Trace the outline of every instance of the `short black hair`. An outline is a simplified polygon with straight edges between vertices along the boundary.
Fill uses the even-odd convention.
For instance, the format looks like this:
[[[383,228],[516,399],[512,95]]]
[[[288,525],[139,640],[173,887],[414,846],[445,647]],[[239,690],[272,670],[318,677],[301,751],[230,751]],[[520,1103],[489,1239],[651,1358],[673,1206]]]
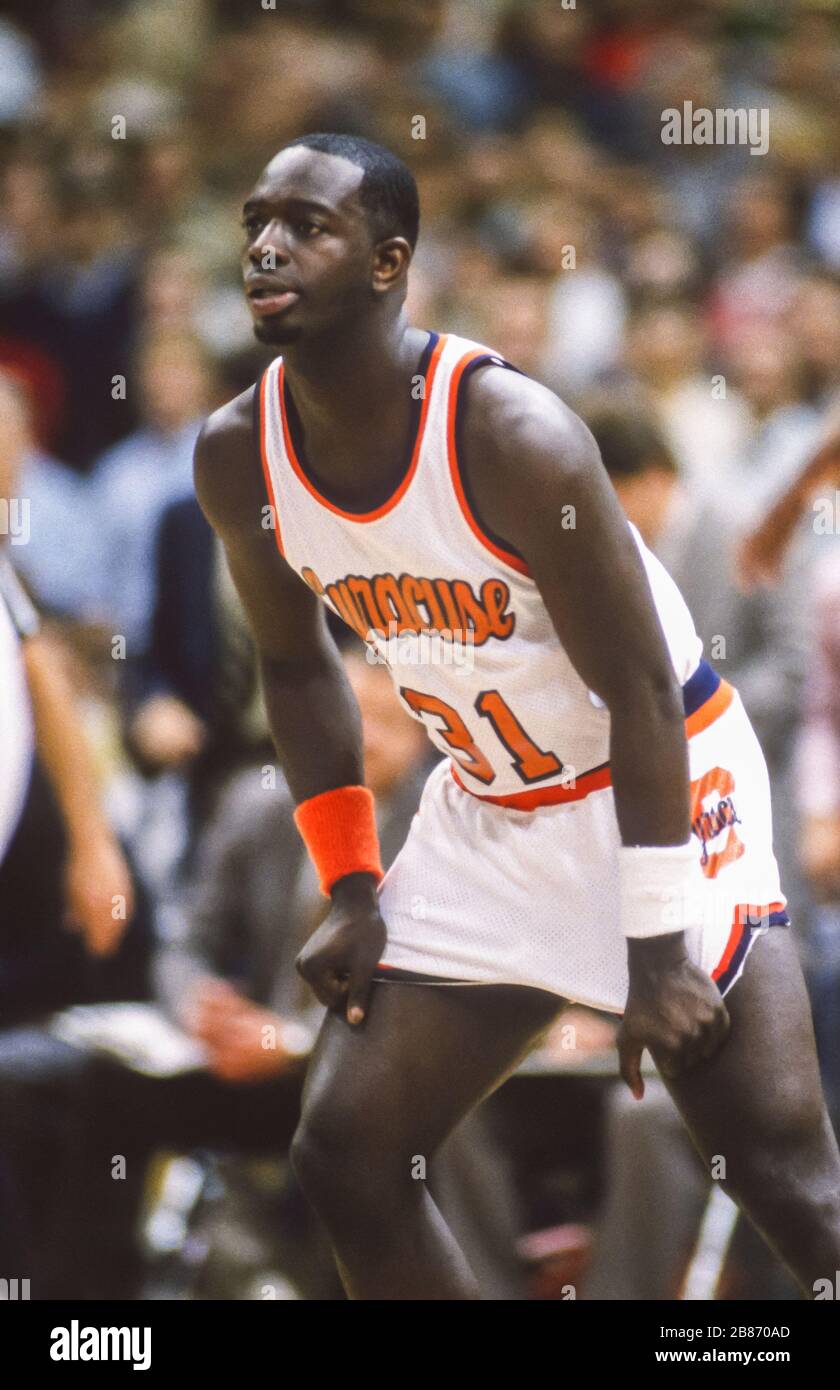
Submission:
[[[653,468],[672,473],[678,472],[676,462],[661,432],[653,419],[636,408],[616,405],[582,410],[582,414],[597,443],[606,470],[612,479],[617,480],[638,476]]]
[[[395,235],[403,236],[414,250],[417,242],[419,229],[419,196],[414,176],[403,160],[386,148],[366,138],[348,134],[319,132],[299,137],[289,142],[282,149],[302,146],[347,159],[365,171],[359,189],[360,200],[366,212],[371,231],[376,241]]]

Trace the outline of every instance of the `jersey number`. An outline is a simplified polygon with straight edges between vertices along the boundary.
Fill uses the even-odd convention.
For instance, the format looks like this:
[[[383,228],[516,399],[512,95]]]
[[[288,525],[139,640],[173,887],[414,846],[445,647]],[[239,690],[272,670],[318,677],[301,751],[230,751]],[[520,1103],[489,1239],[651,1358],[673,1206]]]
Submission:
[[[527,785],[563,771],[563,764],[553,753],[541,750],[527,734],[498,691],[481,691],[473,704],[479,715],[489,720],[497,736],[512,757],[512,765],[520,779]],[[496,774],[488,760],[476,744],[460,714],[452,707],[437,697],[402,686],[399,693],[414,712],[421,716],[434,716],[444,722],[435,728],[453,752],[453,759],[461,769],[487,785],[495,781]]]

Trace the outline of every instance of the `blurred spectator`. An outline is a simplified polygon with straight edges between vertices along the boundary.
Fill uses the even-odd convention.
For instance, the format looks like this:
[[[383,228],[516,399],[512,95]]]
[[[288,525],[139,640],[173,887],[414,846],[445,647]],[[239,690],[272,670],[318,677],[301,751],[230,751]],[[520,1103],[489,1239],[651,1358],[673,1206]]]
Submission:
[[[253,644],[222,551],[193,494],[169,504],[164,511],[154,540],[153,611],[149,642],[128,683],[127,745],[145,774],[171,773],[183,776],[187,787],[187,819],[181,869],[185,867],[197,836],[212,814],[219,791],[235,769],[261,756],[270,760],[274,753],[258,689]]]
[[[81,148],[78,168],[71,161],[60,171],[49,169],[46,187],[36,186],[28,196],[22,192],[11,211],[21,217],[17,229],[12,221],[6,234],[19,256],[19,275],[8,280],[0,304],[6,334],[22,345],[43,351],[60,370],[64,383],[65,413],[56,444],[60,457],[81,471],[89,470],[100,451],[127,433],[135,419],[133,399],[114,396],[114,378],[127,374],[129,353],[137,330],[136,309],[137,256],[113,150],[91,167],[86,166],[87,151]],[[42,205],[35,246],[27,246],[25,238],[32,223],[31,210],[36,201]],[[18,184],[26,172],[30,182],[39,183],[40,171],[31,164],[17,165]],[[40,254],[32,254],[40,241]]]
[[[506,6],[499,32],[498,48],[517,80],[521,116],[543,106],[557,104],[571,111],[592,136],[617,153],[632,153],[637,147],[637,130],[632,119],[633,110],[620,86],[603,80],[597,64],[590,62],[591,51],[588,45],[596,23],[596,16],[583,6],[564,7],[551,0],[516,0]]]
[[[146,340],[139,352],[136,376],[129,376],[129,393],[138,395],[142,427],[99,459],[91,481],[90,506],[100,546],[95,578],[98,613],[126,643],[126,656],[136,662],[149,644],[154,580],[154,542],[156,527],[167,504],[192,492],[192,453],[201,422],[213,402],[213,374],[206,355],[194,337],[186,333],[162,332]]]
[[[492,284],[492,306],[481,340],[486,341],[501,355],[524,372],[539,379],[543,376],[547,336],[547,300],[545,280],[538,275],[511,274],[498,277]]]
[[[701,267],[697,250],[688,237],[676,230],[664,227],[655,227],[627,245],[624,275],[629,293],[638,302],[674,301],[694,295],[699,287]]]
[[[829,409],[840,395],[840,284],[830,276],[814,274],[803,280],[790,309],[787,327],[800,354],[805,399],[818,410]]]
[[[827,266],[836,273],[840,271],[840,174],[834,173],[833,176],[821,182],[815,191],[810,210],[809,239],[812,247]]]
[[[836,552],[823,560],[812,585],[810,598],[815,610],[816,644],[806,687],[803,724],[797,752],[797,807],[801,816],[800,848],[803,868],[818,902],[813,914],[807,963],[818,1043],[828,1102],[836,1122],[840,1128],[840,933],[840,557]]]
[[[0,125],[29,115],[35,105],[41,85],[40,67],[35,48],[23,32],[6,19],[0,19]]]
[[[15,547],[16,568],[38,596],[39,602],[52,614],[59,617],[83,619],[91,613],[93,606],[92,580],[98,541],[91,519],[88,488],[78,474],[64,466],[37,443],[32,424],[35,411],[31,384],[23,383],[19,395],[18,427],[22,433],[16,488],[28,518],[26,543]],[[71,537],[72,545],[58,543]],[[8,428],[8,412],[3,423]]]
[[[72,1105],[65,1110],[66,1086],[75,1091],[85,1073],[84,1059],[48,1033],[48,1014],[67,1005],[111,998],[142,996],[146,986],[149,927],[142,893],[136,901],[130,868],[104,813],[98,779],[73,685],[67,675],[61,641],[47,629],[13,569],[10,554],[26,548],[26,533],[3,526],[0,536],[0,758],[0,1052],[0,1104],[4,1117],[0,1148],[0,1248],[17,1250],[18,1268],[30,1271],[36,1298],[56,1292],[60,1261],[79,1245],[76,1239],[65,1239],[55,1171],[66,1177],[83,1123]],[[0,505],[4,519],[14,515],[10,504],[19,498],[19,472],[28,441],[25,404],[19,391],[0,376]],[[70,1256],[69,1278],[79,1273],[78,1257]]]
[[[4,524],[0,533],[0,659],[4,697],[0,707],[0,746],[2,750],[3,777],[0,781],[0,864],[19,819],[30,775],[34,746],[34,727],[20,638],[23,632],[37,629],[37,618],[27,600],[19,615],[20,596],[9,556],[10,549],[21,550],[27,534],[28,520],[22,505],[15,513],[15,502],[20,501],[17,481],[21,456],[27,445],[24,404],[19,394],[8,380],[0,374],[0,505],[3,509]]]
[[[213,356],[229,358],[242,351],[253,348],[252,322],[238,285],[213,282],[207,252],[191,251],[175,245],[160,250],[148,257],[140,292],[144,329],[151,338],[162,332],[184,333],[185,326],[199,339],[205,350]],[[229,258],[229,217],[225,216],[225,251]]]
[[[0,535],[0,593],[5,691],[3,730],[4,803],[0,824],[0,868],[4,924],[2,979],[4,1020],[31,1015],[47,1005],[47,993],[63,973],[46,964],[60,927],[78,931],[92,955],[112,955],[133,912],[133,889],[128,868],[102,809],[98,779],[77,706],[76,696],[64,666],[61,642],[41,625],[38,613],[16,578],[9,553],[13,543],[5,530]],[[25,405],[17,389],[0,377],[0,408],[4,425],[0,458],[0,499],[4,515],[12,516],[11,501],[18,498],[20,467],[27,440]],[[50,785],[40,832],[47,834],[51,819],[57,831],[37,873],[32,873],[39,856],[27,857],[34,847],[31,804],[40,804],[44,772]],[[59,988],[70,987],[66,977]]]
[[[820,413],[805,400],[804,364],[798,354],[796,342],[785,335],[781,325],[772,333],[756,324],[741,330],[731,347],[732,376],[750,412],[750,431],[730,458],[730,477],[727,481],[753,513],[762,510],[772,496],[783,488],[799,470],[816,445],[820,431]]]
[[[721,365],[707,361],[707,342],[701,318],[691,304],[678,302],[643,306],[631,320],[625,346],[624,365],[631,382],[635,375],[645,387],[659,423],[680,470],[697,490],[704,493],[718,491],[727,470],[741,454],[749,437],[750,417],[743,398],[725,382]]]
[[[616,276],[605,267],[600,256],[598,225],[585,208],[564,203],[542,203],[533,209],[529,223],[528,261],[536,270],[555,278],[548,300],[548,342],[544,364],[545,377],[560,390],[582,391],[612,370],[619,361],[625,315],[625,294]]]
[[[727,216],[729,222],[725,261],[712,294],[711,309],[717,333],[724,343],[730,342],[740,329],[758,324],[765,328],[782,317],[793,300],[804,265],[804,257],[796,242],[792,191],[779,174],[751,174],[733,188]]]

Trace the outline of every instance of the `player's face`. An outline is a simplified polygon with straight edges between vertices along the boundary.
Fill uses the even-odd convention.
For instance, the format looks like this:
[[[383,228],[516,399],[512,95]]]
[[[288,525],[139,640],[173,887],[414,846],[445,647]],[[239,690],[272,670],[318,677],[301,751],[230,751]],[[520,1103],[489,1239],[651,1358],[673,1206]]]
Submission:
[[[374,249],[366,216],[357,195],[364,171],[346,159],[297,146],[280,153],[269,163],[244,205],[242,221],[246,239],[242,259],[245,288],[257,338],[277,346],[319,336],[359,317],[375,300],[371,285]]]

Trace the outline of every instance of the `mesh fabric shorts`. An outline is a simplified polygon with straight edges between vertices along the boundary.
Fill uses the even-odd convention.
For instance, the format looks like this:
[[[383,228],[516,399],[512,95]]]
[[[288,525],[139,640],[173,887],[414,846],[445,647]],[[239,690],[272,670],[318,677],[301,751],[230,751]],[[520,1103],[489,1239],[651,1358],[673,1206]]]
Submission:
[[[393,980],[412,978],[462,984],[510,983],[536,987],[609,1012],[622,1013],[627,995],[627,948],[618,913],[618,831],[611,785],[590,791],[576,799],[527,811],[484,801],[459,787],[446,760],[432,769],[404,846],[380,884],[380,907],[389,935],[376,977]],[[726,992],[739,977],[754,941],[771,927],[789,925],[773,850],[769,781],[764,757],[737,690],[722,681],[716,707],[723,711],[689,738],[693,842],[696,846],[696,869],[684,897],[695,925],[686,932],[689,955]]]

